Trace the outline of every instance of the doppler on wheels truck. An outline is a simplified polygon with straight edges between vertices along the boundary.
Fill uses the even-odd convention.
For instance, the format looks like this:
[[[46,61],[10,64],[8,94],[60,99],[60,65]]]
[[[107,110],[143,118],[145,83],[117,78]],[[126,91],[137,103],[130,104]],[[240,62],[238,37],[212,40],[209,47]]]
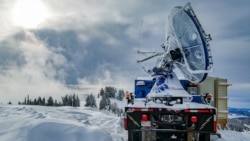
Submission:
[[[152,76],[137,78],[135,81],[135,97],[134,104],[129,104],[125,108],[124,128],[128,131],[128,141],[170,141],[174,140],[185,141],[210,141],[210,135],[215,134],[219,136],[217,133],[216,116],[216,108],[212,106],[205,100],[203,96],[192,95],[187,92],[188,87],[192,84],[199,83],[206,79],[208,72],[210,72],[212,68],[212,57],[209,46],[209,42],[211,39],[210,35],[207,35],[203,29],[190,4],[189,3],[182,7],[175,7],[172,11],[168,19],[169,22],[166,37],[166,41],[162,45],[163,52],[150,52],[153,54],[143,53],[148,55],[148,57],[136,62],[141,63],[153,58],[157,57],[156,65],[151,69],[145,71]],[[180,75],[186,80],[179,80]]]

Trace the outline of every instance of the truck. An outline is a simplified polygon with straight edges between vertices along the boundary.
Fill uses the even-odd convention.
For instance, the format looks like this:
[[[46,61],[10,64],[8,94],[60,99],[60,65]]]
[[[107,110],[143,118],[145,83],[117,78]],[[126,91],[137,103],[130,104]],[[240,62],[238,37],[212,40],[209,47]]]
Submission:
[[[150,104],[146,104],[147,100],[146,96],[149,93],[155,82],[152,78],[148,77],[149,78],[139,77],[135,80],[135,100],[133,105],[131,104],[125,107],[124,127],[128,132],[128,141],[166,141],[171,140],[191,141],[195,140],[204,141],[210,141],[210,135],[214,135],[221,136],[217,132],[216,112],[216,108],[210,105],[205,101],[204,96],[198,95],[190,95],[190,97],[186,97],[183,95],[175,95],[164,97],[157,97],[155,101]],[[180,80],[180,82],[187,91],[189,87],[192,87],[187,80]]]
[[[168,24],[168,32],[166,35],[166,42],[162,45],[163,53],[155,53],[144,59],[137,61],[139,63],[146,61],[158,56],[156,65],[151,69],[145,71],[151,75],[150,77],[136,77],[134,84],[134,101],[125,106],[124,127],[128,132],[128,141],[203,141],[210,141],[211,135],[217,135],[220,139],[220,134],[217,133],[216,108],[210,105],[211,96],[210,94],[202,95],[196,95],[190,91],[200,83],[205,80],[212,67],[212,58],[208,42],[211,40],[210,35],[207,35],[201,25],[190,4],[189,3],[182,7],[179,6],[174,8],[169,18],[170,24]],[[177,73],[176,69],[179,69],[184,79],[180,79]]]

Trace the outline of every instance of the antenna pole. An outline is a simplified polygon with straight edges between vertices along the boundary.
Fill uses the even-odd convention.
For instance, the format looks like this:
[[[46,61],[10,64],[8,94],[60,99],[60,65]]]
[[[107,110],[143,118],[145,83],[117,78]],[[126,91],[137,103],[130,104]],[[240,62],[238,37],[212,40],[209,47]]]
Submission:
[[[139,52],[140,42],[140,37],[143,24],[143,20],[142,20],[139,28],[138,37],[138,43],[137,44],[138,48],[138,52]]]

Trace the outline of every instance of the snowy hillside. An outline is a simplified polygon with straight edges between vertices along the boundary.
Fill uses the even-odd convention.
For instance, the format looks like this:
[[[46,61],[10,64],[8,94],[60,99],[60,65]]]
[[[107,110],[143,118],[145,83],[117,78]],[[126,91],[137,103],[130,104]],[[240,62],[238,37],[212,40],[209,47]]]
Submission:
[[[116,115],[115,115],[95,109],[86,107],[54,107],[38,106],[16,105],[0,105],[0,141],[82,141],[80,140],[89,141],[127,141],[127,131],[124,130],[123,127],[122,119]],[[250,132],[240,132],[224,130],[219,130],[223,138],[218,140],[216,136],[211,137],[213,141],[246,141],[250,139]]]
[[[0,105],[0,141],[78,141],[82,140],[91,141],[121,141],[126,139],[126,131],[122,127],[122,122],[120,118],[113,115],[109,115],[94,109],[90,108],[82,107],[78,108],[70,107],[57,107],[35,106],[28,106],[20,105],[16,106],[8,105]]]

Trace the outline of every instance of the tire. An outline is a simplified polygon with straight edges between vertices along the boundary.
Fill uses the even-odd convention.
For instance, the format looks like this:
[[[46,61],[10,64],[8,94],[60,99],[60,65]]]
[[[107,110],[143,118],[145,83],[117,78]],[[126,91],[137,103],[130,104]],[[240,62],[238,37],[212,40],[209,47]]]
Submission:
[[[141,133],[139,132],[133,132],[130,130],[128,130],[128,141],[141,141]]]
[[[210,141],[210,134],[200,134],[199,139],[199,141]]]

